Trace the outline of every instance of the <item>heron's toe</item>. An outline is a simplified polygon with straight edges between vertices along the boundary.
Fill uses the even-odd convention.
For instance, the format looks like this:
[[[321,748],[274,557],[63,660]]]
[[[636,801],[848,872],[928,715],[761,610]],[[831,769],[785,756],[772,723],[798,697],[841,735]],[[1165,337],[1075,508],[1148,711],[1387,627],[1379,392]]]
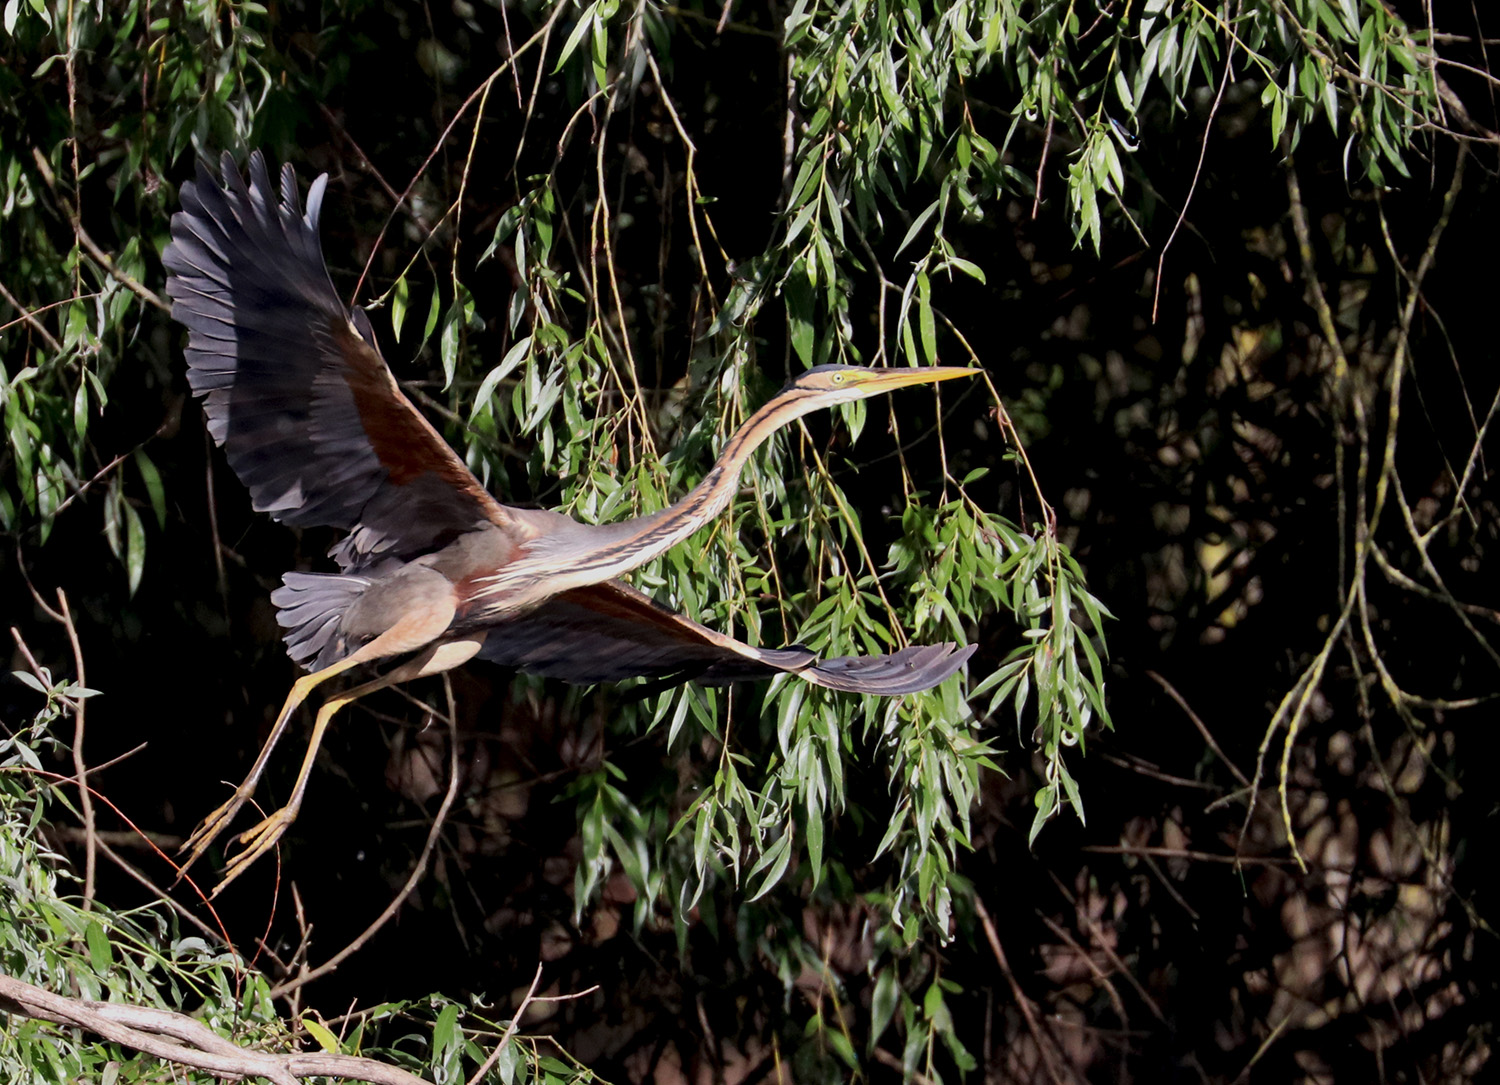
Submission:
[[[230,860],[219,883],[212,892],[210,899],[216,896],[260,857],[271,851],[297,816],[297,807],[291,806],[278,810],[250,829],[240,834],[235,838],[243,849]]]

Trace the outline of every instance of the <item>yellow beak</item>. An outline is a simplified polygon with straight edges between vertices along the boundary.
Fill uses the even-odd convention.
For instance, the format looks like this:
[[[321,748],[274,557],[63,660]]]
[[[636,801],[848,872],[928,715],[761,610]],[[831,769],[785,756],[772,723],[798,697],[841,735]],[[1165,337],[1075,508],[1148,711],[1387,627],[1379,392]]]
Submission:
[[[961,377],[978,376],[983,370],[970,368],[937,366],[933,367],[887,368],[874,367],[859,373],[858,384],[859,389],[874,394],[912,385],[932,383]]]

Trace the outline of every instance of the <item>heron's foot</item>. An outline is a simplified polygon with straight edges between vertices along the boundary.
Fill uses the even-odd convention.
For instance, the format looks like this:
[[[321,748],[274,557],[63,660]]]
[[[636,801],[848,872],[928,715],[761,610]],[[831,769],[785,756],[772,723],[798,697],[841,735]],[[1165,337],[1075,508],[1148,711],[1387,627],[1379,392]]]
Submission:
[[[273,848],[297,816],[300,802],[294,802],[270,815],[257,825],[235,838],[244,847],[228,864],[222,878],[210,895],[210,899],[215,897],[259,858]]]
[[[248,782],[239,786],[231,798],[203,819],[179,849],[179,854],[186,852],[187,856],[179,868],[179,879],[190,868],[227,828],[239,811],[252,796],[254,788]]]

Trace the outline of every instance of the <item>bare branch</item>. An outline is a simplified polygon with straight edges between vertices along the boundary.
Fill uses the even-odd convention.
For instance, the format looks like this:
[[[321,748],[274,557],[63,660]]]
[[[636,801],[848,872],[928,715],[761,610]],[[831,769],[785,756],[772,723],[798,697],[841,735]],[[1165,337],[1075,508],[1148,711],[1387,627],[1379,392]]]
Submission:
[[[70,998],[56,994],[0,973],[0,1010],[88,1031],[108,1040],[175,1064],[230,1078],[263,1077],[279,1085],[298,1085],[299,1079],[321,1075],[384,1085],[424,1085],[424,1079],[399,1068],[367,1058],[337,1054],[300,1053],[277,1054],[241,1047],[193,1018],[168,1010]]]
[[[83,905],[85,911],[92,909],[97,865],[97,842],[95,838],[95,819],[84,752],[87,694],[80,691],[74,705],[74,733],[72,752],[79,794],[79,801],[83,824],[85,851],[85,871]],[[59,587],[57,594],[59,608],[72,651],[77,675],[76,682],[81,691],[87,686],[84,660],[76,628],[65,593]]]

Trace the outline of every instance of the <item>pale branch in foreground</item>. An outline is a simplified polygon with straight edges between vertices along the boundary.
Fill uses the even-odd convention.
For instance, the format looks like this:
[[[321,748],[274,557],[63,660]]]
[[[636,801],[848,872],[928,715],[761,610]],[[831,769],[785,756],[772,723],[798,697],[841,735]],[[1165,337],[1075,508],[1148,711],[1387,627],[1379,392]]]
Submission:
[[[298,1052],[278,1054],[243,1048],[187,1015],[161,1009],[70,998],[0,974],[0,1011],[87,1030],[107,1040],[176,1064],[226,1078],[265,1078],[279,1085],[298,1085],[300,1079],[315,1076],[334,1077],[383,1085],[427,1085],[424,1079],[396,1067],[367,1058],[339,1054]]]

